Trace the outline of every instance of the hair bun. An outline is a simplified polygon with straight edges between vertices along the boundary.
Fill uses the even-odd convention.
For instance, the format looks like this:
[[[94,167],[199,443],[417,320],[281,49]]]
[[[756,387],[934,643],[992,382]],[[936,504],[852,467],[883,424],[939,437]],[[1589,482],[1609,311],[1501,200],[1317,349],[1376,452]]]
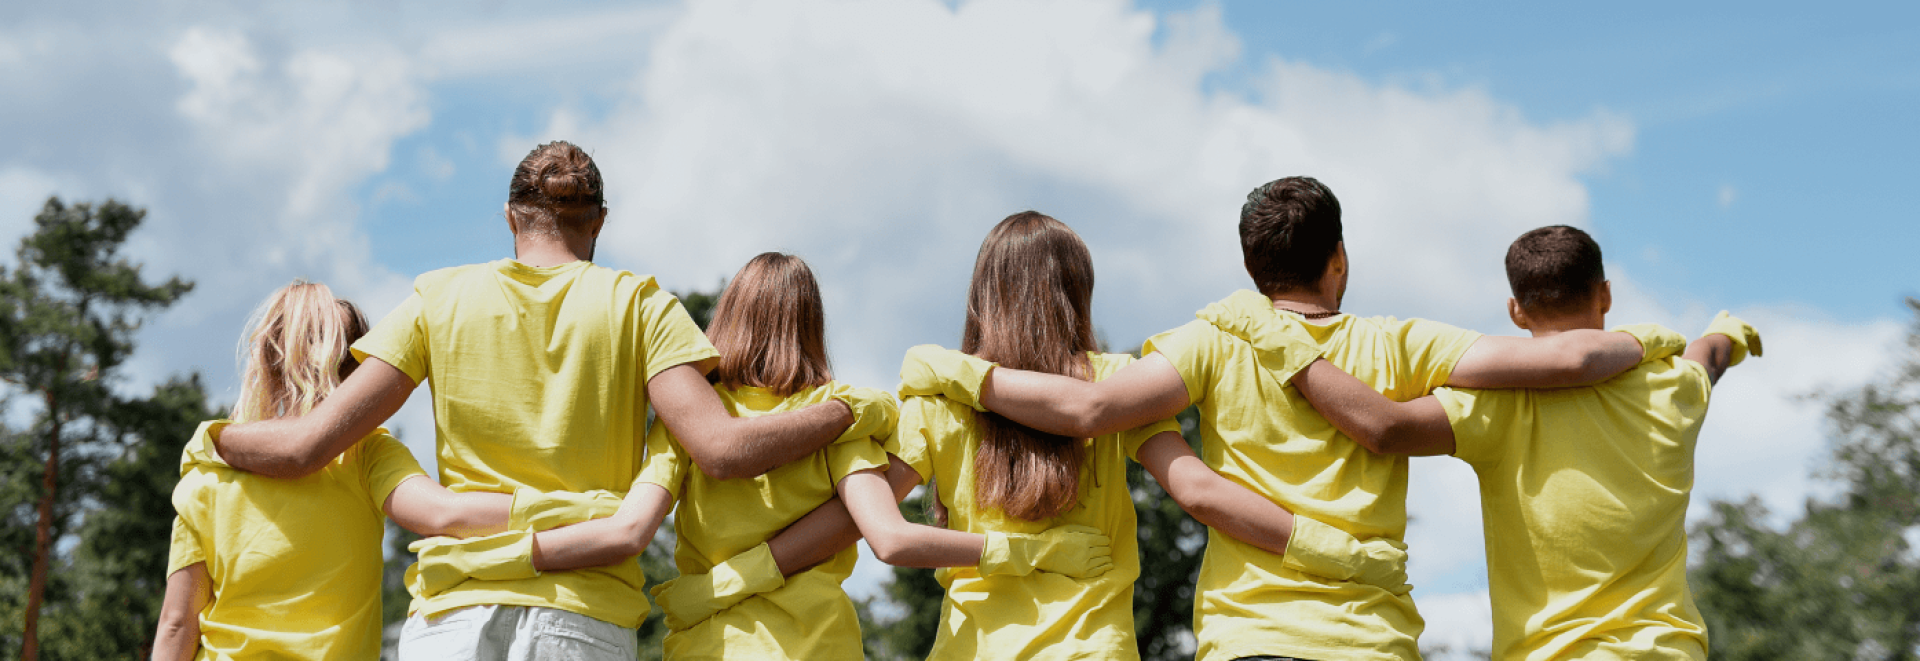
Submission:
[[[516,171],[510,186],[509,201],[517,204],[547,206],[604,205],[604,182],[598,169],[590,156],[576,145],[563,141],[556,141],[535,147],[522,161]]]

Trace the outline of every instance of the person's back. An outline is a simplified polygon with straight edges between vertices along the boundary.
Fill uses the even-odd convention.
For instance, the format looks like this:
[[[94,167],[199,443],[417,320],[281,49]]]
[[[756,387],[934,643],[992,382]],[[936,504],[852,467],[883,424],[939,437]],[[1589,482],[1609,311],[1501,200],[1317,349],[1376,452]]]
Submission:
[[[1557,390],[1441,390],[1435,395],[1447,409],[1456,439],[1456,456],[1472,465],[1479,477],[1494,623],[1494,659],[1705,659],[1707,630],[1687,588],[1685,518],[1693,481],[1695,443],[1706,413],[1711,387],[1706,370],[1696,362],[1672,357],[1648,363],[1598,386]]]
[[[1000,509],[976,507],[976,466],[983,433],[973,409],[941,397],[908,397],[902,402],[901,427],[886,449],[933,481],[939,501],[946,506],[948,528],[977,533],[995,532],[1033,534],[1059,526],[1077,525],[1095,528],[1111,539],[1113,567],[1101,576],[1078,578],[1043,571],[1023,576],[984,576],[974,568],[956,568],[936,575],[946,591],[940,628],[929,659],[1015,658],[1139,658],[1132,614],[1133,583],[1141,573],[1134,506],[1126,477],[1126,463],[1150,436],[1179,429],[1172,420],[1094,439],[1069,439],[1086,447],[1074,506],[1055,516],[1032,521],[1012,516]],[[1102,380],[1134,360],[1128,355],[1091,353],[1094,381]]]
[[[511,492],[521,486],[542,491],[626,490],[641,470],[646,404],[645,381],[660,369],[708,358],[714,353],[675,299],[651,279],[582,262],[539,268],[502,260],[432,272],[417,278],[415,294],[353,347],[358,356],[374,356],[431,385],[435,413],[440,480],[451,490]],[[425,615],[481,604],[553,607],[584,614],[627,627],[637,626],[650,609],[638,595],[646,580],[637,563],[546,573],[522,580],[466,582],[428,600]]]
[[[378,656],[380,644],[383,516],[381,505],[402,480],[422,472],[406,448],[383,431],[361,441],[320,471],[298,479],[282,480],[247,474],[227,467],[207,452],[209,429],[219,422],[203,423],[182,453],[181,479],[172,494],[177,517],[167,573],[203,561],[216,598],[200,616],[201,655],[208,659],[290,657],[317,659],[364,659]]]
[[[1276,310],[1269,297],[1243,290],[1201,311],[1199,320],[1150,339],[1145,350],[1164,354],[1180,373],[1199,412],[1203,456],[1211,467],[1300,515],[1327,522],[1359,538],[1403,539],[1407,521],[1405,506],[1408,462],[1404,457],[1375,454],[1340,433],[1266,364],[1265,344],[1310,337],[1328,361],[1396,401],[1418,397],[1445,383],[1453,365],[1480,334],[1433,322],[1340,315],[1303,324],[1298,315]],[[1332,580],[1282,566],[1281,557],[1214,531],[1196,588],[1195,616],[1200,658],[1235,658],[1269,653],[1277,648],[1309,658],[1415,658],[1423,623],[1409,597],[1361,582]]]

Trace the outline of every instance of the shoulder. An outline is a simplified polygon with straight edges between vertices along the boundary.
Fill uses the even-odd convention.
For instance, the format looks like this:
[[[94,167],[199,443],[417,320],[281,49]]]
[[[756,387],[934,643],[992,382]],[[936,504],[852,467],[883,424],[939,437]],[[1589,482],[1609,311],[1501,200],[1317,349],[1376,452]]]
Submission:
[[[496,270],[496,263],[479,263],[438,269],[421,274],[414,279],[414,292],[425,295],[453,286],[464,279],[482,276]]]

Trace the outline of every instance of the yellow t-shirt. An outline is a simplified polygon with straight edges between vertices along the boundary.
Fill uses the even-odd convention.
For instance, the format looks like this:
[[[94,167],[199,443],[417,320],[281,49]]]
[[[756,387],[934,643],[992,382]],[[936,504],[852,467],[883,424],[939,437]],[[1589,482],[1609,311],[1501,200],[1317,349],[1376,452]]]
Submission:
[[[1304,331],[1323,351],[1326,359],[1394,400],[1403,401],[1427,394],[1447,380],[1456,361],[1481,334],[1432,321],[1336,316],[1323,324],[1301,324],[1295,316],[1275,311],[1267,297],[1245,289],[1199,312],[1200,319],[1149,339],[1144,350],[1163,354],[1181,374],[1191,401],[1198,406],[1203,460],[1222,475],[1302,516],[1311,517],[1361,538],[1405,539],[1408,460],[1403,456],[1376,455],[1335,430],[1293,387],[1261,365],[1249,335]],[[1265,655],[1326,659],[1418,659],[1417,638],[1425,626],[1409,596],[1397,596],[1372,585],[1321,578],[1283,567],[1281,557],[1212,530],[1196,590],[1195,621],[1198,660],[1210,661]]]
[[[667,487],[678,495],[676,563],[681,574],[705,574],[716,564],[758,546],[836,495],[836,485],[847,475],[869,469],[884,469],[890,464],[878,438],[847,439],[751,479],[716,480],[693,468],[685,451],[663,425],[655,425],[648,436],[649,453],[664,445],[678,468],[670,477],[679,487]],[[861,631],[853,603],[841,587],[859,558],[856,548],[848,547],[826,562],[787,578],[782,588],[751,597],[686,630],[667,634],[664,643],[665,657],[673,659],[858,659],[863,655]],[[853,389],[845,384],[833,382],[782,398],[763,388],[745,387],[735,390],[716,385],[716,390],[731,416],[749,417],[786,412],[829,401],[833,395]]]
[[[182,454],[181,479],[171,495],[176,510],[167,573],[204,561],[212,584],[213,601],[201,615],[200,659],[283,658],[360,660],[377,657],[381,646],[383,503],[402,480],[425,473],[405,447],[382,429],[355,444],[319,471],[293,481],[260,477],[227,467],[210,450],[209,435],[229,421],[202,422]]]
[[[1443,388],[1434,393],[1446,410],[1456,438],[1456,456],[1472,465],[1479,477],[1494,626],[1494,659],[1706,659],[1706,627],[1690,595],[1686,574],[1687,544],[1684,526],[1693,480],[1695,442],[1708,407],[1711,385],[1703,366],[1683,359],[1668,358],[1643,364],[1598,386],[1555,390],[1474,390]]]
[[[1133,585],[1140,572],[1134,507],[1124,465],[1153,434],[1180,429],[1172,419],[1088,441],[1087,463],[1080,475],[1078,505],[1059,517],[1038,522],[1010,517],[998,509],[982,511],[975,508],[973,463],[981,438],[974,410],[940,397],[908,397],[902,404],[900,427],[886,449],[912,467],[924,481],[934,480],[940,502],[947,507],[950,528],[967,532],[1038,533],[1061,525],[1088,525],[1099,529],[1111,539],[1113,568],[1096,578],[1080,579],[1041,571],[1024,576],[981,576],[976,567],[959,567],[935,573],[947,591],[942,604],[940,629],[928,659],[1139,659],[1133,617]],[[1134,360],[1128,355],[1090,353],[1095,381],[1102,380]]]
[[[647,407],[646,382],[665,369],[718,356],[677,300],[646,277],[581,262],[538,268],[504,260],[430,272],[417,278],[413,294],[352,347],[357,358],[377,357],[432,387],[440,481],[450,490],[507,492],[523,486],[543,491],[627,491],[641,472]],[[651,609],[642,592],[646,579],[637,561],[612,566],[553,572],[515,581],[467,581],[427,601],[422,611],[428,616],[467,606],[490,604],[558,608],[627,627],[637,627]]]

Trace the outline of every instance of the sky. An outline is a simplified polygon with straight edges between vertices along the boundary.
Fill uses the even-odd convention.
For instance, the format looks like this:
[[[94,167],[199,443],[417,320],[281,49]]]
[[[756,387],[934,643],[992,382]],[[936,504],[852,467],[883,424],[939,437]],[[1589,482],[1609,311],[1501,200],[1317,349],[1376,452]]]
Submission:
[[[1240,267],[1234,226],[1246,190],[1282,175],[1315,175],[1341,196],[1354,275],[1343,309],[1356,314],[1428,317],[1491,333],[1512,334],[1500,257],[1511,239],[1531,227],[1564,223],[1590,229],[1606,250],[1617,323],[1653,321],[1696,334],[1720,308],[1749,319],[1765,334],[1767,355],[1737,368],[1718,386],[1698,454],[1694,515],[1711,499],[1757,496],[1780,513],[1824,492],[1812,475],[1826,448],[1816,394],[1845,391],[1878,375],[1911,319],[1903,297],[1918,295],[1920,135],[1920,8],[1894,3],[1818,7],[1780,3],[1614,4],[1579,7],[1085,0],[1022,2],[693,0],[655,3],[115,3],[111,9],[14,2],[1,9],[0,236],[20,236],[50,194],[71,202],[115,197],[150,211],[128,252],[155,277],[177,274],[198,283],[193,294],[147,323],[120,387],[136,393],[172,375],[200,372],[223,403],[233,398],[236,344],[248,311],[295,276],[325,282],[378,317],[405,297],[414,274],[511,256],[501,208],[511,167],[536,143],[566,138],[590,150],[608,178],[610,214],[597,261],[657,277],[671,290],[711,289],[757,252],[782,249],[805,257],[822,280],[837,375],[850,382],[889,388],[907,346],[957,343],[970,262],[988,227],[1013,212],[1035,208],[1069,223],[1088,241],[1098,272],[1095,319],[1110,345],[1127,349],[1249,282]],[[1429,644],[1485,645],[1486,582],[1473,474],[1455,459],[1415,461],[1408,542]],[[419,394],[393,424],[421,460],[431,465],[431,414]],[[868,557],[852,582],[859,593],[887,572]]]

